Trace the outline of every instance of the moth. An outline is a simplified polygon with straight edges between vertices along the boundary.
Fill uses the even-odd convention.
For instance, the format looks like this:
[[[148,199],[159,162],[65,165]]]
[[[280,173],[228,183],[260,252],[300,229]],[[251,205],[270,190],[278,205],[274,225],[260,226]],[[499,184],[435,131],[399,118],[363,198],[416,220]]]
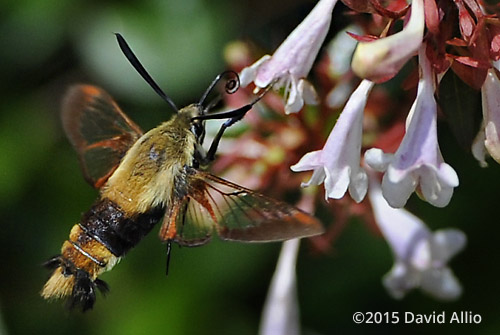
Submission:
[[[96,291],[108,292],[108,285],[98,277],[104,272],[108,271],[158,223],[162,221],[158,238],[168,246],[167,269],[172,242],[185,246],[198,246],[210,241],[214,230],[222,240],[249,242],[265,242],[312,236],[323,233],[323,227],[314,217],[284,202],[272,199],[199,169],[214,160],[219,142],[225,130],[244,116],[267,91],[263,92],[251,103],[235,110],[216,113],[211,112],[213,102],[205,106],[207,97],[217,83],[226,78],[226,90],[229,94],[239,88],[238,76],[233,72],[224,72],[215,79],[199,101],[179,110],[146,71],[121,35],[116,33],[119,46],[132,65],[159,95],[178,112],[172,118],[146,133],[122,112],[114,100],[102,89],[87,84],[71,87],[63,100],[62,109],[63,128],[77,153],[85,179],[99,191],[99,198],[72,228],[68,239],[62,245],[61,254],[51,258],[44,264],[54,271],[40,293],[44,299],[68,299],[69,307],[80,307],[83,311],[91,309],[96,299]],[[206,152],[203,146],[206,120],[226,119]]]

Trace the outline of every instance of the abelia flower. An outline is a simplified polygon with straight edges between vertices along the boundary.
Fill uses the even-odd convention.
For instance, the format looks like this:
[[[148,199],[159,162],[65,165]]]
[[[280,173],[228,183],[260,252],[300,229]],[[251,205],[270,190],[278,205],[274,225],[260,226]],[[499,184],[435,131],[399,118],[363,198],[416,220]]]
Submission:
[[[437,106],[434,96],[434,78],[430,63],[425,54],[425,45],[419,50],[419,62],[421,70],[421,76],[418,86],[417,96],[409,113],[406,123],[406,133],[400,145],[395,154],[387,154],[376,148],[368,150],[365,154],[365,162],[375,170],[386,172],[383,178],[382,187],[384,196],[392,207],[403,207],[412,193],[418,188],[422,197],[428,202],[437,207],[445,207],[451,199],[454,187],[458,186],[459,182],[457,174],[451,166],[445,163],[441,154],[437,138]]]
[[[425,292],[438,299],[449,300],[458,298],[462,292],[461,285],[447,265],[450,258],[463,249],[466,243],[466,235],[458,229],[449,229],[439,230],[433,233],[428,228],[421,220],[404,209],[390,207],[381,192],[380,184],[370,174],[370,187],[368,196],[371,203],[376,223],[393,251],[395,263],[390,272],[384,276],[383,283],[391,296],[397,299],[403,298],[408,291],[415,288],[420,288]]]
[[[486,150],[492,158],[500,164],[500,81],[497,76],[494,69],[489,69],[485,80],[481,89],[483,118],[483,126],[473,146],[473,154],[480,162],[482,166],[486,166],[485,158]]]
[[[360,42],[357,47],[352,60],[352,69],[359,77],[378,82],[387,80],[393,77],[411,57],[415,55],[422,43],[425,22],[424,7],[423,0],[413,0],[411,7],[411,15],[409,20],[405,27],[399,32],[393,35],[370,42]]]
[[[242,70],[240,75],[241,85],[246,86],[253,81],[257,87],[263,88],[273,83],[275,90],[285,86],[285,97],[286,101],[285,110],[286,114],[300,111],[305,104],[314,104],[318,102],[317,94],[311,84],[305,79],[311,68],[329,29],[333,10],[337,0],[320,0],[310,13],[295,29],[278,48],[272,56],[266,55],[252,65]]]
[[[359,35],[362,34],[362,30],[358,25],[352,24],[338,32],[332,40],[327,44],[327,50],[329,61],[328,73],[330,77],[338,80],[351,70],[351,60],[357,45],[356,40],[351,37],[350,34],[355,34]]]
[[[484,168],[488,166],[488,164],[486,161],[487,152],[485,147],[485,143],[484,143],[486,139],[484,121],[483,121],[480,129],[478,133],[474,139],[473,142],[471,146],[471,151],[474,158],[478,161],[480,166]]]
[[[295,266],[299,247],[300,239],[294,239],[283,242],[277,266],[273,276],[263,311],[259,334],[264,335],[296,335],[300,334],[298,301],[297,295]]]
[[[334,87],[328,94],[326,100],[328,106],[335,109],[343,106],[348,99],[354,88],[354,84],[351,79],[352,75],[350,72],[351,68],[350,64],[353,53],[356,47],[356,41],[347,33],[361,34],[361,28],[355,25],[351,25],[337,33],[335,37],[328,44],[327,50],[329,60],[328,75],[337,82]]]
[[[329,136],[323,149],[307,153],[291,169],[296,172],[301,171],[314,170],[312,178],[301,186],[318,185],[325,182],[325,199],[331,198],[338,199],[342,198],[348,189],[351,196],[356,202],[360,202],[366,194],[367,188],[367,176],[360,164],[363,114],[368,95],[375,83],[364,80],[352,94]]]

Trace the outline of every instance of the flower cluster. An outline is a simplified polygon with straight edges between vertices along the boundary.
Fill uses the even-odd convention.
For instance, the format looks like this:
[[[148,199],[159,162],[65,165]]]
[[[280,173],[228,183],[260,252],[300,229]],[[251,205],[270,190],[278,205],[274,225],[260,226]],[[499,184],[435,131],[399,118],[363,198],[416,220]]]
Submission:
[[[448,260],[465,246],[466,236],[458,229],[443,229],[433,233],[417,217],[403,209],[413,192],[432,206],[445,207],[450,203],[454,191],[459,185],[458,175],[451,165],[445,162],[438,141],[438,113],[441,109],[452,129],[469,110],[460,111],[463,115],[448,113],[443,92],[445,77],[461,81],[472,88],[481,91],[483,120],[478,134],[468,139],[459,132],[454,134],[471,146],[474,157],[485,167],[487,155],[500,162],[500,20],[477,0],[432,1],[414,0],[409,4],[402,0],[391,1],[388,7],[383,7],[380,1],[341,0],[352,12],[373,14],[373,21],[360,20],[338,34],[328,45],[328,55],[318,57],[329,31],[336,0],[319,0],[312,11],[271,55],[264,56],[253,64],[240,68],[242,86],[254,84],[256,89],[272,86],[278,90],[284,87],[284,102],[282,106],[286,114],[302,112],[286,118],[294,118],[283,126],[265,125],[256,118],[252,120],[257,129],[273,127],[273,135],[281,141],[277,148],[281,153],[272,170],[261,169],[269,180],[285,189],[294,182],[290,178],[281,184],[277,177],[278,165],[287,165],[295,172],[312,171],[310,178],[302,187],[324,184],[326,200],[343,198],[348,190],[351,199],[372,216],[394,253],[395,265],[383,281],[392,296],[400,298],[411,288],[419,287],[436,298],[452,300],[461,294],[461,286],[447,265]],[[405,76],[404,88],[417,90],[412,100],[393,102],[380,86],[389,81],[401,82]],[[330,92],[324,102],[320,99],[314,87],[306,78],[315,64],[317,82],[323,81]],[[280,109],[276,97],[268,94],[263,100],[272,109]],[[393,106],[405,107],[406,121],[391,110]],[[251,139],[265,146],[266,141],[256,135]],[[361,203],[368,193],[369,205]],[[295,276],[290,267],[286,267],[289,276]],[[315,108],[305,107],[311,104],[320,104]],[[315,246],[324,245],[316,238]],[[329,136],[323,136],[328,126]],[[265,166],[273,166],[268,160]]]

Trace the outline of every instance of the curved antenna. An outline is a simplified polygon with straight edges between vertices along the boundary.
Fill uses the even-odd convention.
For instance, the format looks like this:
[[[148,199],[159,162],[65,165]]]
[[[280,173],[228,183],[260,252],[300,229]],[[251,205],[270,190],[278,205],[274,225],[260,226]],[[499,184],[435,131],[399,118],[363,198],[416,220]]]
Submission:
[[[227,77],[227,81],[225,85],[225,89],[226,93],[231,94],[235,93],[240,87],[240,82],[238,74],[235,71],[229,70],[221,73],[214,79],[202,96],[199,102],[199,105],[202,106],[208,96],[215,86],[225,77]]]
[[[115,33],[119,46],[122,51],[130,63],[143,78],[154,90],[160,97],[164,100],[178,113],[178,108],[174,103],[162,90],[149,74],[140,62],[131,49],[125,40],[120,33]]]
[[[225,111],[217,113],[205,114],[195,116],[190,120],[210,120],[230,118],[235,120],[231,120],[231,125],[242,118],[257,102],[259,102],[278,80],[278,79],[273,80],[268,86],[263,89],[252,102],[239,108],[235,110]]]

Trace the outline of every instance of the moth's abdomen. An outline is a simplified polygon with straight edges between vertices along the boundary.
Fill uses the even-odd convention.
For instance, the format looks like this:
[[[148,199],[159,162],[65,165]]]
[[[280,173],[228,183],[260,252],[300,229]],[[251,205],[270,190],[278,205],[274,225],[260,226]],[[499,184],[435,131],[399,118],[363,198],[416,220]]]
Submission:
[[[105,198],[94,204],[92,208],[82,216],[80,225],[87,235],[100,242],[114,255],[118,257],[122,256],[139,243],[142,238],[151,231],[153,227],[162,217],[164,213],[164,209],[160,207],[154,208],[145,213],[131,214],[125,213],[115,202]]]
[[[91,209],[82,216],[81,222],[73,226],[68,240],[64,242],[61,251],[61,255],[54,257],[47,262],[46,266],[55,270],[41,292],[42,297],[49,299],[69,298],[69,307],[80,307],[84,310],[92,308],[96,298],[96,290],[107,291],[107,285],[97,277],[104,272],[111,270],[121,257],[133,247],[147,234],[163,215],[164,211],[161,207],[148,212],[128,216],[119,206],[107,199],[101,199],[93,205]]]
[[[69,239],[63,243],[61,250],[61,255],[52,258],[46,264],[47,267],[54,269],[54,271],[42,290],[41,295],[46,299],[52,299],[69,298],[68,303],[69,307],[74,307],[78,306],[85,310],[91,308],[96,298],[96,291],[99,287],[102,291],[106,291],[107,287],[105,283],[97,278],[103,272],[112,268],[117,262],[119,258],[111,253],[103,244],[93,238],[83,230],[80,224],[75,224],[71,230]]]

